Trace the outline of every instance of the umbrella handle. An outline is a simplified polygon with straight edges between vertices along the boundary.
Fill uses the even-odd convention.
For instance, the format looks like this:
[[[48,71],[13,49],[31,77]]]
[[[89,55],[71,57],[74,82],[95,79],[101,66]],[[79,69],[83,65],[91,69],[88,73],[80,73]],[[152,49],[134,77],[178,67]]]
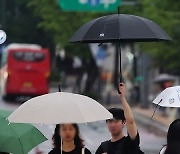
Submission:
[[[120,6],[118,6],[118,14],[120,14]]]
[[[119,91],[119,84],[117,88],[118,94],[121,94],[120,89]],[[121,84],[120,84],[121,87],[123,85]]]

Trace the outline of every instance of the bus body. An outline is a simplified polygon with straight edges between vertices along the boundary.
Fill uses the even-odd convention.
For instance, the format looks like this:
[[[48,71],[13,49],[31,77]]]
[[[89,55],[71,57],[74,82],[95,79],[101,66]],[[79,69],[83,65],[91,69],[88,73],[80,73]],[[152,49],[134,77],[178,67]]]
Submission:
[[[46,49],[44,49],[37,45],[23,44],[10,44],[3,50],[2,55],[1,63],[0,78],[0,87],[2,96],[7,97],[21,95],[35,96],[45,94],[49,92],[49,86],[48,81],[49,83],[50,69],[50,60],[49,51]]]

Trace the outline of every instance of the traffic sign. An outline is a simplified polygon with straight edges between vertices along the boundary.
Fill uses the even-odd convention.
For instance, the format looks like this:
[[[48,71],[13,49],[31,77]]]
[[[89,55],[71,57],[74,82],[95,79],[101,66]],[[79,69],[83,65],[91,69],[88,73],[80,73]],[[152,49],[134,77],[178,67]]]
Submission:
[[[118,6],[120,6],[122,0],[58,0],[58,2],[60,6],[63,11],[88,11],[105,12],[110,12],[117,11]]]

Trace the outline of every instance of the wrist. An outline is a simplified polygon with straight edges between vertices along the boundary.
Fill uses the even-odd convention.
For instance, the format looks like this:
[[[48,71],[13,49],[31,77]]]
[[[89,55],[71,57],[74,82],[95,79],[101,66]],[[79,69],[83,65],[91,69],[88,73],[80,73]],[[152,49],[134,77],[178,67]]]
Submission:
[[[124,95],[120,95],[120,99],[122,100],[126,100],[125,96]]]

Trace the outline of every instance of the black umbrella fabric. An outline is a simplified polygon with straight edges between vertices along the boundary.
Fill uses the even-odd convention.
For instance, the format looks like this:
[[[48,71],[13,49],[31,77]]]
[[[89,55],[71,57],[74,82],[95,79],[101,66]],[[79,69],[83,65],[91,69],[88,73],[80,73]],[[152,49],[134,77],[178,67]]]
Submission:
[[[109,15],[94,19],[85,24],[78,29],[71,38],[69,42],[74,43],[100,43],[100,44],[104,43],[113,42],[117,43],[118,50],[120,55],[120,82],[122,82],[121,60],[121,53],[120,42],[151,42],[166,41],[170,41],[171,39],[166,32],[162,29],[155,23],[152,21],[142,17],[132,15],[122,14],[115,14],[113,15]]]
[[[116,14],[112,15],[109,15],[94,19],[85,24],[78,29],[71,38],[69,42],[74,43],[78,42],[85,43],[102,43],[119,41],[122,42],[148,42],[163,41],[167,41],[171,40],[167,33],[156,24],[152,21],[138,16],[123,14]]]

